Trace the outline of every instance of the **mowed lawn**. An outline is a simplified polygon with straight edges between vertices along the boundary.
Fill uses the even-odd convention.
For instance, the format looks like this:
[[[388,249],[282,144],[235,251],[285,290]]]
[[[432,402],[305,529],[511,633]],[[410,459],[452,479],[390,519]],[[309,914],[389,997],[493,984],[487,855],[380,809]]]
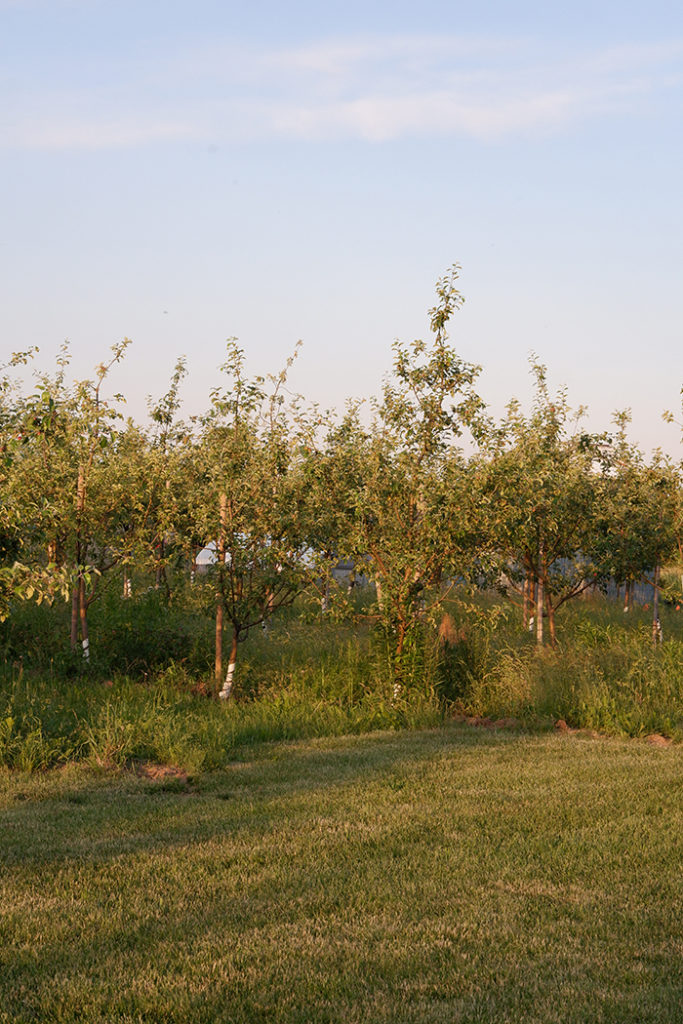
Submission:
[[[275,744],[247,751],[224,771],[190,780],[94,774],[75,766],[35,776],[0,775],[0,1021],[5,1022],[401,1022],[683,1022],[683,748],[558,734],[532,736],[453,725],[440,730]]]

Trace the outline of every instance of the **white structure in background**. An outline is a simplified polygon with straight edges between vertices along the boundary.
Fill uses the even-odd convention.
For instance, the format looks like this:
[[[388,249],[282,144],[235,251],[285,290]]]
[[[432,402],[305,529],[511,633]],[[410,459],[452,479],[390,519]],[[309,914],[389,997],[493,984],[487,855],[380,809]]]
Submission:
[[[216,564],[217,560],[216,543],[212,541],[198,553],[195,560],[198,572],[204,571],[210,566]]]

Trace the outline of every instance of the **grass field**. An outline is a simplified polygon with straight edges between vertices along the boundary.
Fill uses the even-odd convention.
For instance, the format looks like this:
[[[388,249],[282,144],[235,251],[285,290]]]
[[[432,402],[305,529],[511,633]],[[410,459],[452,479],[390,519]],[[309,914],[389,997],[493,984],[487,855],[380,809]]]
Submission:
[[[237,749],[226,768],[193,777],[96,772],[81,763],[34,774],[0,774],[0,1022],[118,1022],[425,1022],[555,1022],[639,1024],[683,1021],[683,748],[653,747],[641,740],[593,739],[581,734],[496,732],[451,725],[440,729],[264,744]]]

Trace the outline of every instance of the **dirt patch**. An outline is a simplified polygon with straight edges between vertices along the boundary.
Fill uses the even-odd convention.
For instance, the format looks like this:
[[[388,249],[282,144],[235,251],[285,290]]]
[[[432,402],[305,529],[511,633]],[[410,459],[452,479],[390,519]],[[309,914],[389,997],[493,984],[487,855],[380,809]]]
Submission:
[[[564,719],[558,719],[555,723],[553,728],[557,733],[573,736],[588,738],[594,740],[603,740],[608,738],[607,735],[588,728],[577,728],[569,726]]]
[[[660,747],[668,747],[672,741],[660,734],[649,734],[645,739],[646,742],[653,746]]]
[[[146,762],[136,766],[135,771],[138,776],[156,781],[177,780],[179,783],[188,784],[188,776],[186,772],[176,766],[160,764],[158,763]]]
[[[495,720],[487,716],[471,716],[461,713],[457,713],[452,716],[452,721],[477,728],[490,729],[516,729],[522,727],[522,721],[512,717],[505,717]],[[559,719],[554,722],[553,729],[557,733],[571,737],[605,741],[612,738],[609,734],[586,728],[579,728],[571,726],[563,719]],[[674,744],[673,740],[657,733],[653,733],[643,738],[646,742],[655,747],[665,748]]]
[[[495,720],[490,717],[484,716],[468,716],[464,714],[455,714],[451,717],[453,721],[460,724],[466,724],[472,727],[491,729],[512,729],[520,727],[521,723],[518,719],[511,717],[506,717]]]

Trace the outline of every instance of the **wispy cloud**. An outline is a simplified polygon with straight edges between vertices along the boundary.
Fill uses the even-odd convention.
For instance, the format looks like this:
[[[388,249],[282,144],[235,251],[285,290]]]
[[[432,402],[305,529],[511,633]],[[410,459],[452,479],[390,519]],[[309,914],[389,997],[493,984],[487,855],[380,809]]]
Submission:
[[[60,9],[64,10],[68,10],[76,8],[90,8],[96,5],[101,0],[0,0],[0,11],[6,10],[13,11],[13,10],[30,12],[50,10],[53,12]]]
[[[142,61],[139,55],[82,68],[64,89],[58,79],[18,88],[4,103],[6,113],[0,125],[0,139],[6,146],[50,149],[123,147],[162,141],[281,139],[311,140],[363,139],[377,142],[419,136],[459,136],[490,140],[555,131],[590,118],[654,108],[664,94],[680,93],[683,76],[683,40],[573,52],[553,51],[533,40],[448,37],[363,38],[325,41],[297,48],[255,49],[228,42],[167,56],[160,53]]]

